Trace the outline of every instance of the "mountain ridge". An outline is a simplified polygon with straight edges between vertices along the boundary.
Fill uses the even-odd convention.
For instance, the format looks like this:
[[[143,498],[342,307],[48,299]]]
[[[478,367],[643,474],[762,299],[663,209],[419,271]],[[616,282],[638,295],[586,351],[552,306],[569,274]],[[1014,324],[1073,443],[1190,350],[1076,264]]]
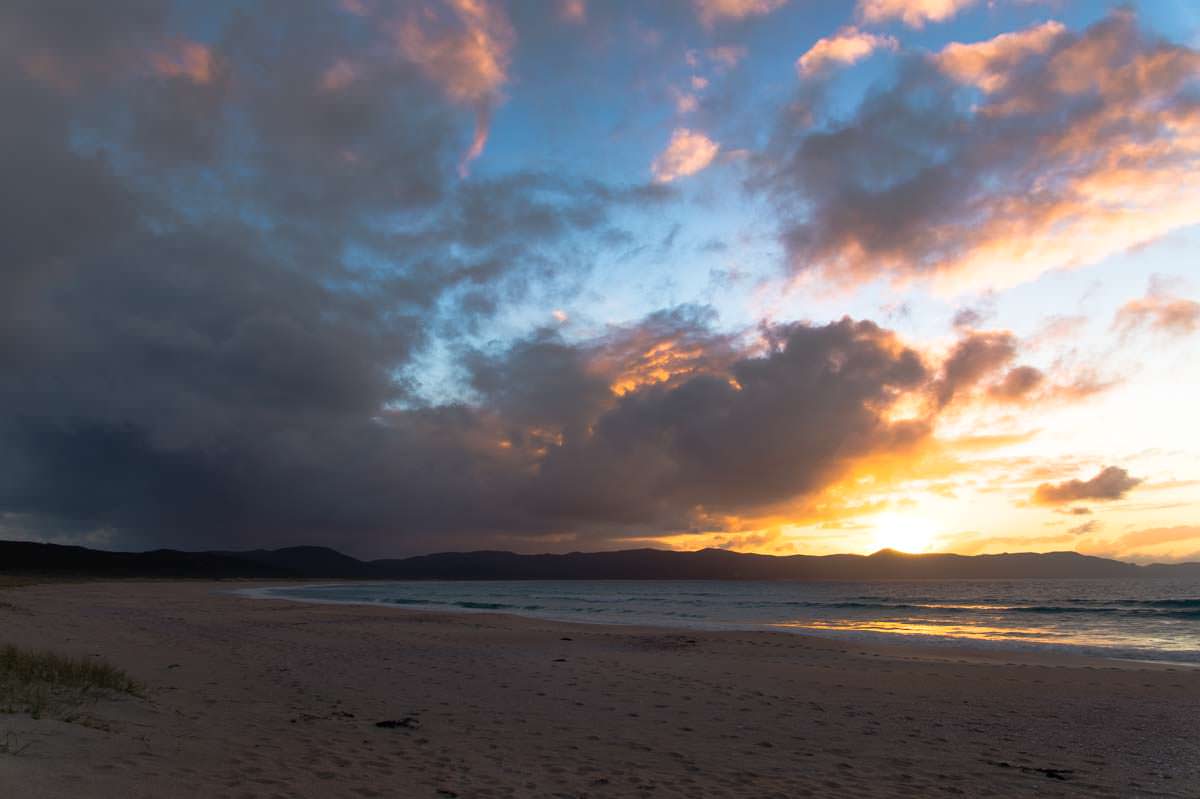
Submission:
[[[80,577],[352,579],[367,580],[406,579],[610,580],[683,579],[730,580],[848,580],[1146,578],[1169,577],[1200,578],[1200,562],[1140,565],[1073,552],[962,555],[951,553],[907,553],[886,549],[867,555],[850,554],[780,556],[707,549],[686,552],[648,548],[599,552],[522,554],[499,550],[433,553],[398,559],[360,560],[328,547],[305,546],[239,551],[220,550],[196,552],[162,549],[139,552],[115,552],[75,546],[0,540],[0,574],[31,574]]]

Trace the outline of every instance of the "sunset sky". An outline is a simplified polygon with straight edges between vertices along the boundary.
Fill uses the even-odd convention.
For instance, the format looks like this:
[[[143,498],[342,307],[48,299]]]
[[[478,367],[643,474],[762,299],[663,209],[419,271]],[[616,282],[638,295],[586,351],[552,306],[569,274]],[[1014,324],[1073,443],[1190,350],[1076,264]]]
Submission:
[[[304,0],[203,2],[10,0],[0,5],[0,176],[0,536],[121,549],[330,545],[364,558],[480,548],[538,552],[651,546],[817,554],[895,549],[965,553],[1070,550],[1142,561],[1200,558],[1200,4],[1187,0],[1116,3],[1081,0]]]

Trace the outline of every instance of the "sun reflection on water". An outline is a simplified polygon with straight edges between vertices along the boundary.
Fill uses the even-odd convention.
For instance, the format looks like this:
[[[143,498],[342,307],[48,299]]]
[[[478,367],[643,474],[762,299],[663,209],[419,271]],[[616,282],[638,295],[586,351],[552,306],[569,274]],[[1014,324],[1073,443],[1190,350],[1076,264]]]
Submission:
[[[1035,627],[990,626],[982,624],[962,623],[946,623],[929,621],[876,619],[872,620],[815,620],[785,621],[775,625],[782,628],[834,631],[885,633],[901,635],[915,635],[984,640],[1016,640],[1049,643],[1064,643],[1070,641],[1070,636]]]

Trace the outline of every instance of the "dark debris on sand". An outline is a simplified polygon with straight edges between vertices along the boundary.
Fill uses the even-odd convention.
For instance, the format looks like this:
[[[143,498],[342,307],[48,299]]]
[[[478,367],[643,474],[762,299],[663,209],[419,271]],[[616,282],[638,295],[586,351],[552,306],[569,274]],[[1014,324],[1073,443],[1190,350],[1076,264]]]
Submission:
[[[420,725],[420,721],[416,718],[411,716],[407,716],[399,720],[385,720],[374,723],[377,728],[394,729],[400,728],[407,729],[417,729]]]

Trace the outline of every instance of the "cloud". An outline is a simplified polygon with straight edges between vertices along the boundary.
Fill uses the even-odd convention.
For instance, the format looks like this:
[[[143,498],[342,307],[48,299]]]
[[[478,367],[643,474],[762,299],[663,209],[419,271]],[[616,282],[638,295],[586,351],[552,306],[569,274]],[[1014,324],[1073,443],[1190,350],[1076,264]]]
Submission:
[[[220,238],[185,232],[137,240],[132,249],[114,250],[76,276],[68,291],[26,294],[26,311],[43,320],[37,329],[18,323],[3,365],[21,388],[3,398],[0,507],[43,526],[83,536],[110,529],[117,545],[238,546],[320,540],[367,554],[526,541],[607,541],[626,535],[685,529],[714,513],[751,511],[817,494],[864,458],[917,446],[930,434],[925,420],[889,421],[889,409],[907,393],[923,391],[930,374],[917,353],[871,322],[776,326],[753,352],[710,330],[711,312],[683,307],[575,344],[545,330],[493,352],[475,352],[464,359],[476,402],[432,404],[410,402],[394,371],[423,335],[422,314],[398,315],[386,293],[343,292],[272,261],[272,253],[227,229]],[[35,301],[55,304],[55,315],[42,315]],[[61,353],[54,369],[45,368],[47,351]]]
[[[957,310],[952,319],[952,326],[957,329],[968,329],[976,328],[994,314],[994,309],[990,308],[977,308],[965,307]]]
[[[203,44],[184,40],[174,42],[168,50],[152,55],[152,63],[155,71],[164,76],[173,77],[183,76],[196,83],[205,84],[211,82],[214,76],[213,54],[210,48]]]
[[[489,134],[492,106],[499,101],[501,88],[507,82],[515,36],[512,26],[504,11],[487,0],[443,0],[444,14],[431,14],[429,6],[405,14],[389,24],[396,46],[402,57],[415,63],[432,80],[442,87],[450,98],[473,109],[476,121],[471,145],[458,164],[460,175],[465,176],[470,162],[482,154]]]
[[[706,52],[708,57],[719,69],[729,70],[736,66],[747,54],[747,50],[744,46],[736,45],[723,45],[712,48]]]
[[[1103,526],[1101,522],[1097,520],[1091,520],[1075,526],[1069,529],[1068,532],[1070,535],[1079,536],[1092,534],[1100,530]]]
[[[872,324],[845,320],[825,326],[793,325],[771,331],[771,344],[765,355],[734,360],[724,372],[693,371],[682,380],[645,384],[619,397],[615,405],[592,424],[590,437],[566,440],[541,466],[538,498],[567,514],[606,514],[617,520],[681,527],[692,513],[755,510],[817,492],[845,474],[857,460],[882,451],[894,451],[917,445],[929,432],[920,421],[889,422],[885,412],[901,394],[922,387],[928,375],[917,353],[902,346],[891,333]]]
[[[951,471],[957,465],[932,436],[940,420],[975,403],[1034,403],[1064,380],[1052,366],[1038,382],[1011,333],[963,327],[946,357],[927,353],[871,320],[775,324],[726,333],[711,308],[683,305],[610,325],[570,303],[604,252],[643,236],[675,254],[694,250],[689,234],[646,228],[679,193],[665,183],[711,165],[721,148],[705,134],[680,128],[654,166],[655,183],[616,184],[557,170],[486,171],[465,182],[454,174],[485,147],[491,116],[520,82],[557,63],[578,73],[578,46],[599,47],[628,19],[608,4],[588,4],[586,25],[509,4],[440,0],[422,7],[365,0],[295,0],[281,16],[274,5],[252,6],[184,32],[156,3],[113,0],[102,14],[49,14],[47,3],[8,2],[0,12],[0,105],[22,110],[0,127],[0,167],[9,189],[0,203],[0,369],[6,376],[0,414],[0,527],[41,537],[128,547],[244,547],[323,542],[368,556],[471,547],[574,548],[720,530],[719,544],[786,547],[775,531],[784,520],[844,518],[883,506],[858,480]],[[671,78],[703,77],[710,100],[747,50],[729,42],[696,52],[700,66]],[[662,12],[665,45],[645,61],[682,70],[670,25],[697,32],[689,3]],[[954,91],[978,92],[918,59]]]
[[[1141,329],[1177,336],[1189,335],[1200,329],[1200,303],[1171,294],[1165,280],[1152,278],[1146,296],[1131,300],[1118,310],[1113,322],[1113,328],[1125,334]]]
[[[694,112],[699,109],[699,98],[693,93],[672,89],[672,95],[674,99],[676,112],[679,114],[684,114]]]
[[[671,139],[666,149],[656,157],[651,167],[654,180],[659,183],[667,183],[703,170],[711,164],[721,147],[702,133],[679,127],[673,131]]]
[[[1107,544],[1116,550],[1124,551],[1159,547],[1164,544],[1172,544],[1180,542],[1200,541],[1200,525],[1182,525],[1178,526],[1141,529],[1121,536]]]
[[[1105,501],[1117,500],[1123,498],[1127,492],[1141,483],[1142,479],[1132,477],[1122,468],[1110,466],[1103,469],[1095,476],[1085,481],[1075,479],[1059,483],[1044,483],[1038,486],[1032,498],[1034,503],[1044,505],[1053,505],[1086,500]]]
[[[45,537],[111,541],[115,546],[246,546],[302,540],[392,550],[391,539],[457,529],[545,529],[528,516],[439,516],[435,505],[458,496],[517,496],[513,462],[494,446],[503,432],[495,413],[420,396],[419,362],[433,339],[454,343],[506,303],[579,279],[597,242],[619,234],[612,218],[623,209],[649,209],[671,195],[660,186],[617,186],[570,176],[523,172],[463,183],[451,179],[461,135],[457,102],[411,61],[396,57],[389,32],[327,2],[292,3],[286,16],[251,10],[229,19],[199,57],[185,47],[156,69],[154,59],[181,38],[114,1],[89,35],[77,35],[75,15],[49,14],[44,3],[3,5],[1,30],[25,32],[0,50],[0,102],[23,111],[0,128],[0,166],[10,190],[0,201],[0,369],[18,389],[0,395],[0,513]],[[32,54],[48,50],[78,74],[69,89],[20,67]],[[121,54],[120,70],[83,69]],[[437,476],[412,459],[436,455]],[[411,490],[411,512],[393,504]]]
[[[938,404],[943,406],[1015,358],[1017,353],[1017,338],[1009,331],[972,331],[959,340],[943,364],[943,373],[935,388],[935,393]]]
[[[963,9],[975,4],[978,0],[859,0],[857,11],[859,17],[866,23],[875,24],[898,19],[910,27],[921,28],[928,22],[942,22],[952,17]]]
[[[515,37],[512,27],[504,13],[484,0],[447,0],[442,4],[448,13],[434,15],[417,13],[407,14],[390,24],[399,55],[415,63],[455,101],[470,105],[492,101],[507,80],[511,51]]]
[[[1200,109],[1194,101],[1200,53],[1140,31],[1133,13],[1120,11],[1079,34],[1048,25],[974,45],[952,45],[932,56],[911,55],[894,84],[868,94],[851,117],[821,118],[820,108],[785,114],[749,185],[774,199],[792,269],[816,271],[834,282],[853,284],[887,276],[898,282],[930,278],[945,292],[972,287],[1008,287],[1052,269],[1083,266],[1200,220],[1200,183],[1178,179],[1195,172],[1200,156]]]
[[[1042,536],[983,536],[967,533],[950,537],[950,546],[955,553],[967,555],[1002,552],[1026,552],[1035,550],[1061,550],[1069,548],[1076,542],[1077,534],[1072,532]]]
[[[558,4],[558,13],[562,20],[570,24],[581,24],[586,22],[587,14],[587,5],[585,0],[561,0]]]
[[[100,6],[74,6],[36,0],[13,0],[0,7],[0,48],[8,55],[6,67],[54,90],[70,94],[95,88],[132,73],[147,69],[152,63],[151,53],[159,53],[170,44],[167,37],[168,5],[158,0],[113,0]]]
[[[870,34],[853,27],[848,27],[840,30],[833,36],[820,39],[796,61],[796,68],[802,77],[817,74],[832,66],[853,64],[865,58],[878,49],[896,50],[899,44],[894,37]]]
[[[1108,390],[1119,383],[1119,379],[1101,377],[1094,369],[1075,367],[1063,362],[1057,362],[1047,371],[1025,364],[1013,364],[1019,354],[1032,348],[1030,343],[1019,341],[1012,332],[1000,330],[980,331],[970,326],[978,320],[975,312],[967,308],[967,314],[961,311],[955,316],[960,337],[943,362],[943,373],[934,386],[935,399],[940,407],[953,402],[977,406],[995,403],[1045,407],[1056,403],[1081,401]]]
[[[989,94],[1003,90],[1017,76],[1013,73],[1032,57],[1044,54],[1066,34],[1066,27],[1054,20],[1022,31],[1000,35],[990,40],[970,44],[950,43],[932,58],[942,71],[960,83],[971,84]]]
[[[1080,551],[1104,557],[1116,557],[1140,563],[1168,562],[1192,562],[1200,560],[1200,552],[1195,548],[1200,540],[1200,525],[1179,525],[1177,526],[1137,529],[1111,539],[1094,539],[1079,547]]]
[[[1008,371],[1002,380],[988,389],[989,396],[1000,401],[1012,402],[1019,401],[1027,397],[1035,390],[1041,386],[1045,380],[1045,375],[1039,370],[1030,366],[1019,366]]]
[[[710,26],[720,21],[733,20],[740,20],[749,17],[766,15],[776,10],[786,4],[789,0],[691,0],[701,20],[705,25]]]

